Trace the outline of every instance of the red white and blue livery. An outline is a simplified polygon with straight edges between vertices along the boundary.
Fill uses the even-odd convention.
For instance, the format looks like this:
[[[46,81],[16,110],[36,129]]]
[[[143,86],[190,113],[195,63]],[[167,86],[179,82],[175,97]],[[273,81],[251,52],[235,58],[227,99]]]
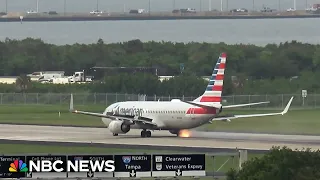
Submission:
[[[118,102],[107,107],[103,113],[97,113],[74,110],[73,105],[73,97],[71,94],[70,107],[70,111],[73,113],[82,114],[92,116],[101,117],[103,122],[113,134],[113,136],[118,136],[118,134],[126,134],[132,129],[141,129],[141,137],[151,137],[151,130],[168,130],[170,133],[179,135],[182,130],[195,128],[216,120],[230,121],[232,119],[264,116],[283,115],[287,112],[294,97],[292,97],[283,111],[278,113],[257,114],[239,115],[232,115],[225,117],[218,116],[222,109],[249,106],[268,103],[270,102],[262,102],[223,106],[221,103],[224,77],[227,59],[226,53],[222,53],[219,58],[214,68],[208,84],[203,94],[193,101],[183,101],[178,99],[174,99],[170,101],[134,101]]]

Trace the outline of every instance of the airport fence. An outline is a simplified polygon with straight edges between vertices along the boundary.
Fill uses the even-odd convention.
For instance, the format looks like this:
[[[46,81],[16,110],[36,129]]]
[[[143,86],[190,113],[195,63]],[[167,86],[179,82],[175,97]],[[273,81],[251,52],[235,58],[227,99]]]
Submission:
[[[290,97],[294,96],[295,97],[292,103],[292,107],[299,108],[320,108],[320,94],[309,94],[304,98],[299,94],[285,94],[269,95],[237,95],[223,96],[223,105],[237,104],[254,103],[252,102],[270,101],[270,103],[256,106],[253,107],[281,108],[284,108],[289,101]],[[191,101],[197,98],[195,97],[189,97],[181,96],[183,97],[165,96],[151,96],[132,94],[106,93],[73,93],[74,105],[109,105],[112,103],[122,101],[169,101],[173,99],[178,99],[186,101]],[[50,105],[69,104],[70,100],[70,93],[0,93],[0,104],[2,105],[23,104],[27,105],[36,104],[42,105],[46,104]]]

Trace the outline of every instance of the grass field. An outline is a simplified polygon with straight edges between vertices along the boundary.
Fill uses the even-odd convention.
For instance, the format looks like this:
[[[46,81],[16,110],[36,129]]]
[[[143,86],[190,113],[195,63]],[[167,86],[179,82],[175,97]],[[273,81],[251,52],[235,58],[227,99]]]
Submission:
[[[212,124],[200,127],[199,129],[213,131],[237,131],[260,132],[308,134],[320,134],[320,114],[320,110],[295,110],[289,111],[287,115],[281,116],[258,117],[250,118],[244,118],[236,119],[231,122],[219,122],[217,121]],[[0,105],[0,123],[29,123],[61,125],[99,126],[103,126],[100,118],[86,116],[82,115],[72,114],[68,112],[69,107],[66,103],[65,105]],[[237,110],[231,111],[229,110],[224,112],[224,114],[238,114],[261,113],[277,112],[282,110]],[[102,112],[106,106],[89,105],[91,106],[79,106],[78,104],[77,109],[95,112]],[[60,111],[60,117],[58,116]]]
[[[30,154],[44,153],[59,154],[75,154],[79,153],[88,154],[114,154],[129,153],[127,154],[134,153],[146,153],[150,154],[155,153],[180,153],[176,151],[154,151],[150,150],[130,149],[121,149],[101,148],[84,146],[84,147],[57,146],[43,145],[39,145],[17,144],[0,144],[0,154]],[[211,157],[207,156],[206,161],[206,171],[212,171],[214,166],[215,170],[221,169],[218,172],[225,172],[231,168],[237,168],[239,160],[237,156],[233,159],[228,156],[217,156],[214,161],[214,165]],[[258,157],[262,157],[262,154],[248,154],[248,158]],[[229,159],[230,158],[228,162],[221,168],[219,168]],[[186,153],[188,152],[183,152]]]

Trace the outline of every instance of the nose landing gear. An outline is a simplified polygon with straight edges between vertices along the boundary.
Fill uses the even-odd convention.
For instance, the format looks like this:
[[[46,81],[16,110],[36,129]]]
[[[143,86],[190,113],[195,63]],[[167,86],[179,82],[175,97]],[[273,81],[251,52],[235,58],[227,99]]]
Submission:
[[[143,138],[147,137],[151,137],[151,131],[148,131],[144,129],[144,130],[141,131],[141,137]]]

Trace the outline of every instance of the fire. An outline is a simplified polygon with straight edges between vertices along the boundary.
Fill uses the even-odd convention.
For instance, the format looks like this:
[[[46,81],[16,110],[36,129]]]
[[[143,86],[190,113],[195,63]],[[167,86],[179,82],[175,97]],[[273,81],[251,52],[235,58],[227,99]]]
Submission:
[[[179,137],[183,137],[186,138],[191,136],[191,132],[187,130],[180,130],[179,133]]]

